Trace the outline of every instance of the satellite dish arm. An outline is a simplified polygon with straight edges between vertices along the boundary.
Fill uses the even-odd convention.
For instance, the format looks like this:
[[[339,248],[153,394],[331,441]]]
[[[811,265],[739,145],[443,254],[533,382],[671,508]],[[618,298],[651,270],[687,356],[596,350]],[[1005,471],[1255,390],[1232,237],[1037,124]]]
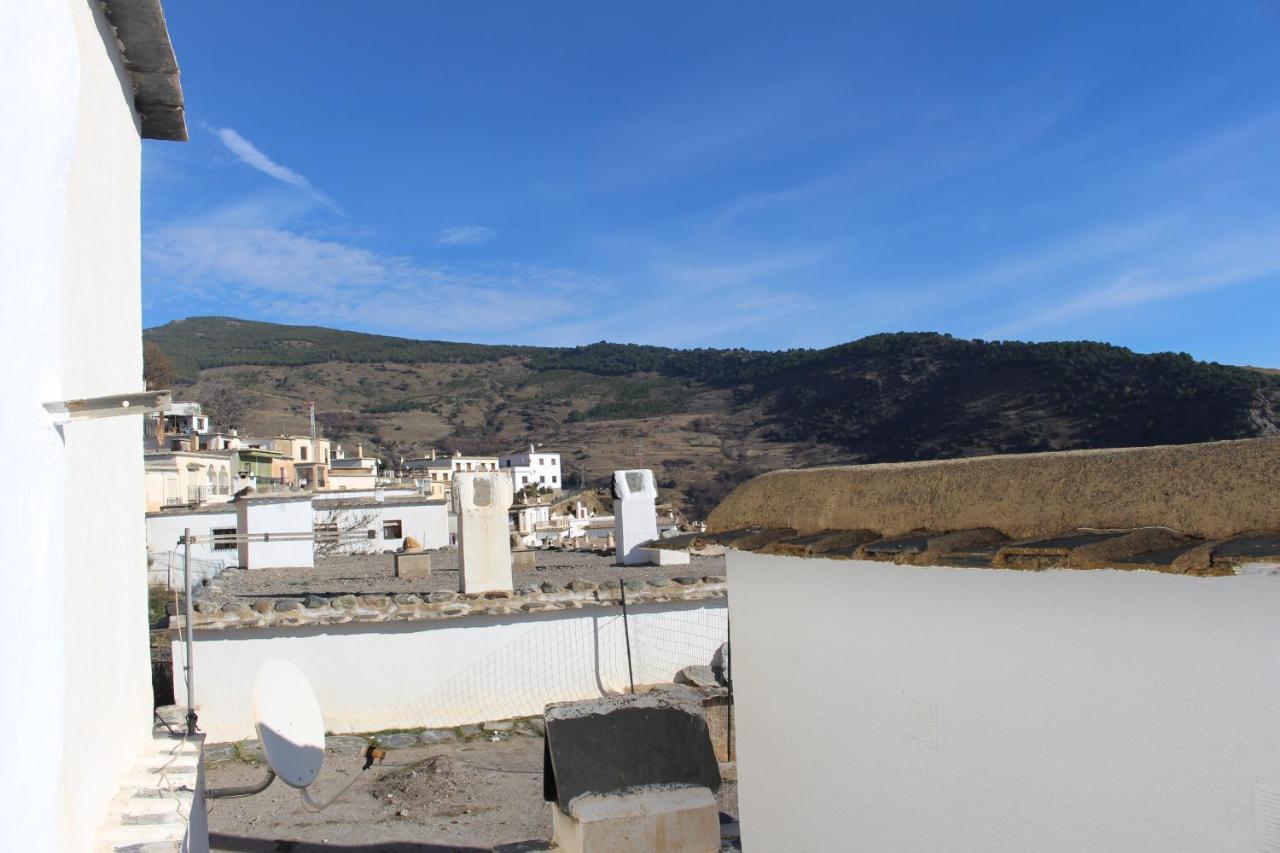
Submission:
[[[268,788],[277,777],[273,770],[268,769],[266,776],[261,782],[249,785],[207,789],[205,793],[206,798],[212,799],[250,796],[260,793]]]

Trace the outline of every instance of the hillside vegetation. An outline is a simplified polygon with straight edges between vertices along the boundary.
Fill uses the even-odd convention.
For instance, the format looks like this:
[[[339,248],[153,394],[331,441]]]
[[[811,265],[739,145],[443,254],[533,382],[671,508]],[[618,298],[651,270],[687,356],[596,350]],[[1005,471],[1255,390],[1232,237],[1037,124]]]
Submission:
[[[671,348],[603,343],[569,348],[494,346],[416,340],[207,316],[169,323],[143,333],[172,359],[181,392],[220,407],[233,393],[249,404],[239,426],[252,432],[302,430],[306,400],[314,400],[326,433],[390,457],[417,455],[432,446],[494,453],[537,441],[563,451],[572,476],[599,483],[613,468],[643,464],[696,516],[701,516],[734,484],[765,469],[830,463],[930,459],[990,453],[1189,442],[1280,433],[1280,377],[1262,371],[1198,362],[1184,354],[1143,355],[1101,343],[983,342],[925,333],[877,335],[827,349],[776,352]]]

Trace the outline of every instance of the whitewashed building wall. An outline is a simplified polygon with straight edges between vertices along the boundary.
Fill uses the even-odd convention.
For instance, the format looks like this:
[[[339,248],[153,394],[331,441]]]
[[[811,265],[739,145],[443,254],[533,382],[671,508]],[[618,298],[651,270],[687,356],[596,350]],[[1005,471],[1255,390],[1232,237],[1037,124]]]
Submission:
[[[899,850],[1186,853],[1270,850],[1280,841],[1280,718],[1280,574],[1206,578],[1141,571],[1075,570],[1024,571],[917,567],[860,561],[807,559],[730,552],[728,556],[741,817],[746,850]]]
[[[0,445],[14,450],[9,477],[23,486],[0,497],[0,530],[12,570],[6,588],[10,612],[0,628],[0,681],[6,688],[0,707],[0,729],[11,737],[0,770],[0,849],[78,852],[89,849],[121,779],[151,738],[151,696],[147,633],[142,426],[137,416],[89,420],[57,426],[43,405],[48,402],[143,391],[140,329],[140,138],[131,85],[99,3],[50,1],[6,4],[0,34],[0,99],[5,111],[0,143],[0,284],[5,300],[0,316]]]

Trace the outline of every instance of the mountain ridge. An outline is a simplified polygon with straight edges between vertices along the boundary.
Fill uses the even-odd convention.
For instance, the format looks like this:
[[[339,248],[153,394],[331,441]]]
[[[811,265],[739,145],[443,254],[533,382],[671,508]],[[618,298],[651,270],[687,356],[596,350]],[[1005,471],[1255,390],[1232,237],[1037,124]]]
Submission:
[[[1096,342],[1033,343],[968,340],[932,333],[887,333],[821,349],[766,351],[739,349],[682,349],[606,342],[568,348],[458,343],[202,316],[147,329],[143,336],[166,352],[184,381],[181,391],[214,403],[229,390],[249,398],[245,429],[302,429],[303,402],[314,399],[328,434],[370,444],[385,456],[412,455],[432,446],[491,452],[539,441],[573,447],[567,460],[586,469],[580,476],[596,483],[608,468],[645,464],[696,515],[704,514],[719,494],[743,477],[778,467],[958,457],[987,453],[1165,444],[1280,434],[1280,377],[1263,371],[1196,361],[1184,353],[1143,354]]]

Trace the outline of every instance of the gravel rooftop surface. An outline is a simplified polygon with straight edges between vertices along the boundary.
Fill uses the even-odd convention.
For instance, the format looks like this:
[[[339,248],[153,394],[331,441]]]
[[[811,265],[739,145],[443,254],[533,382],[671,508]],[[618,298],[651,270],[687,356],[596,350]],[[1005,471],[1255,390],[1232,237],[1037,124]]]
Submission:
[[[315,799],[325,802],[357,776],[363,775],[327,810],[314,814],[303,809],[298,792],[278,781],[261,794],[247,797],[208,801],[211,849],[217,851],[290,851],[300,853],[340,850],[368,853],[441,853],[481,851],[508,853],[548,849],[551,830],[548,806],[542,799],[543,738],[531,736],[502,737],[495,742],[483,737],[389,751],[384,762],[361,775],[362,758],[356,753],[329,754],[312,791]],[[207,784],[212,788],[253,783],[263,777],[264,765],[231,760],[206,767]],[[717,795],[722,813],[737,818],[737,781],[725,781]]]
[[[226,572],[213,582],[209,597],[218,602],[234,598],[293,596],[310,593],[319,595],[415,593],[458,589],[457,553],[454,548],[431,552],[432,574],[429,578],[403,579],[394,576],[394,560],[391,554],[319,557],[314,568],[285,568]],[[616,566],[612,557],[585,552],[555,551],[536,551],[536,569],[513,572],[514,589],[536,585],[548,580],[562,584],[581,577],[597,583],[612,579],[695,576],[725,576],[724,556],[706,557],[692,556],[690,564],[683,566]]]

